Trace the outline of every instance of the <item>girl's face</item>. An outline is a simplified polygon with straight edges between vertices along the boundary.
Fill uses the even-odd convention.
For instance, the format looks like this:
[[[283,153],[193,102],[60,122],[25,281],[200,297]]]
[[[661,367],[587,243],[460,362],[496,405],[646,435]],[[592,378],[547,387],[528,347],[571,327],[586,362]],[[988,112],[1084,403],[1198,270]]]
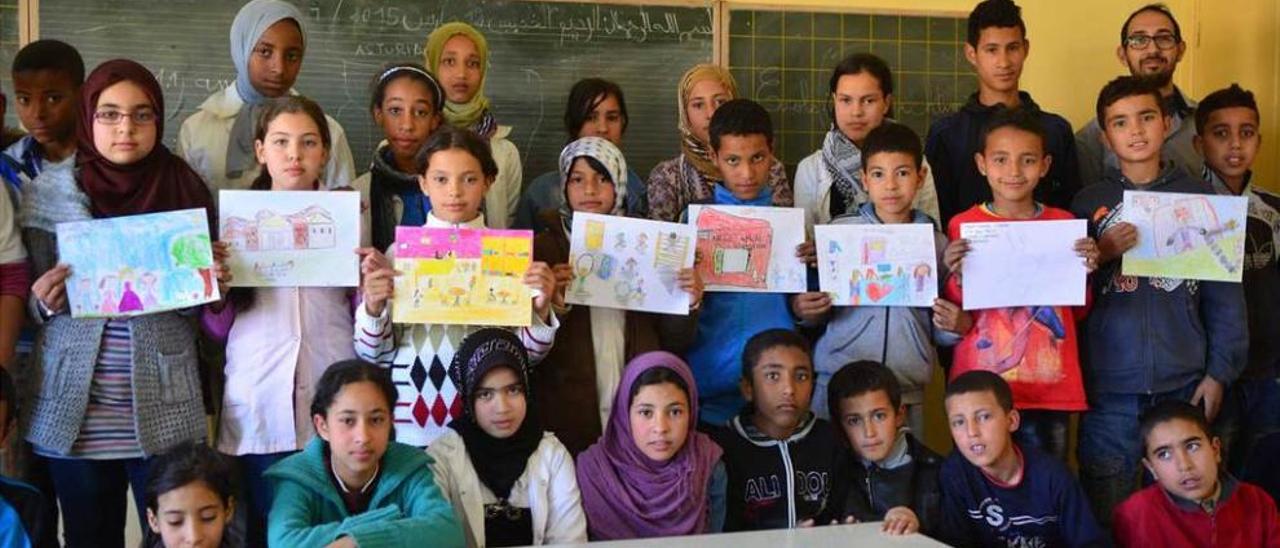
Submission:
[[[130,165],[148,156],[155,146],[157,138],[156,120],[159,115],[141,86],[131,81],[125,80],[106,88],[99,97],[94,116],[93,133],[94,146],[99,154],[116,165]]]
[[[455,35],[444,44],[437,69],[437,73],[445,90],[448,101],[455,103],[465,103],[471,100],[478,91],[484,69],[479,52],[474,42],[464,35]]]
[[[496,367],[486,374],[473,394],[474,413],[478,426],[492,437],[502,439],[512,436],[519,428],[525,419],[527,408],[525,388],[513,370],[507,367]]]
[[[249,58],[248,67],[250,82],[255,89],[264,96],[271,98],[283,96],[293,87],[301,68],[304,53],[302,36],[297,23],[290,19],[285,19],[275,23],[266,30],[255,45]]]
[[[492,182],[482,171],[479,160],[466,150],[457,148],[436,151],[430,155],[425,173],[419,180],[421,189],[430,199],[432,214],[441,220],[456,224],[470,222],[479,216],[485,193]]]
[[[711,119],[716,109],[731,98],[729,93],[722,83],[714,79],[703,79],[693,85],[686,102],[685,109],[690,128],[695,137],[704,143],[709,143],[709,127]]]
[[[833,97],[836,123],[841,132],[854,143],[860,146],[870,131],[881,125],[891,106],[891,97],[884,94],[879,80],[869,72],[842,75],[838,81]]]
[[[664,462],[678,454],[686,442],[690,426],[688,395],[678,386],[669,382],[642,387],[633,398],[629,412],[631,430],[633,441],[643,454],[653,461]]]
[[[264,140],[255,141],[255,151],[258,162],[266,166],[272,179],[272,190],[313,190],[327,161],[328,152],[320,134],[320,129],[312,118],[304,112],[286,113],[278,115],[269,122]]]
[[[578,133],[577,138],[592,136],[603,138],[620,147],[623,131],[624,121],[618,99],[613,94],[608,94],[593,108]]]
[[[159,534],[166,548],[185,547],[208,547],[215,548],[221,545],[223,533],[233,514],[233,504],[230,500],[224,505],[222,500],[204,481],[196,481],[161,494],[157,499],[157,509],[147,509],[147,521],[152,532]]]
[[[604,175],[596,171],[585,158],[581,157],[574,160],[566,181],[566,194],[572,211],[603,214],[611,214],[615,204],[615,188],[613,183]]]
[[[412,165],[412,160],[432,132],[439,126],[440,120],[432,102],[431,92],[427,84],[411,77],[396,77],[385,86],[382,102],[374,111],[375,122],[381,127],[394,155],[397,160],[408,160],[404,165]]]
[[[392,419],[391,410],[385,396],[373,382],[361,381],[343,385],[324,415],[313,415],[313,421],[318,435],[329,443],[333,467],[340,478],[362,478],[366,480],[372,477],[389,444],[392,430]]]

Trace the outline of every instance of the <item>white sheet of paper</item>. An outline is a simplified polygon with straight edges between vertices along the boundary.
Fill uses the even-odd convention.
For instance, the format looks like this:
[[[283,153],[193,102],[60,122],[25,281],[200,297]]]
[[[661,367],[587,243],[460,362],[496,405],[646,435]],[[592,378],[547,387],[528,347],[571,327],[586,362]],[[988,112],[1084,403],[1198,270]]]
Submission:
[[[1080,306],[1085,304],[1087,270],[1083,260],[1074,250],[1075,241],[1086,237],[1087,225],[1086,220],[1057,220],[981,223],[968,223],[961,225],[961,238],[969,240],[969,251],[961,264],[962,276],[963,308],[967,310],[1035,305]]]
[[[797,247],[805,241],[804,211],[799,208],[749,206],[689,205],[688,224],[697,230],[697,248],[699,260],[696,266],[702,276],[706,291],[800,293],[806,291],[806,265],[795,255]]]
[[[353,287],[359,284],[359,257],[353,252],[360,244],[360,196],[356,191],[229,191],[219,192],[219,240],[227,243],[230,249],[228,264],[231,270],[233,287]]]
[[[570,238],[571,249],[569,263],[573,271],[573,279],[566,291],[566,302],[572,304],[653,312],[676,315],[687,315],[690,303],[689,294],[680,288],[677,278],[679,270],[693,266],[696,230],[690,225],[587,213],[574,213]]]
[[[937,251],[933,224],[842,224],[815,226],[815,241],[821,290],[832,295],[834,306],[892,306],[931,307],[938,292]]]

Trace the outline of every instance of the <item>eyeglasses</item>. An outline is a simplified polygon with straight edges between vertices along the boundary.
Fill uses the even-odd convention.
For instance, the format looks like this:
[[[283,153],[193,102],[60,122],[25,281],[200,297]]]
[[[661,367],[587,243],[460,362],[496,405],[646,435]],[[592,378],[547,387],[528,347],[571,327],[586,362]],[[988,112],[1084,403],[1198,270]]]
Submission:
[[[1130,49],[1139,50],[1145,50],[1154,41],[1158,49],[1163,50],[1169,50],[1174,48],[1180,43],[1180,39],[1176,35],[1165,33],[1153,36],[1142,34],[1136,34],[1128,36],[1124,41],[1125,46]]]
[[[127,112],[116,110],[101,110],[94,113],[93,117],[95,121],[104,125],[118,125],[127,117],[136,125],[152,125],[156,120],[156,112],[149,110],[138,110],[131,112]]]

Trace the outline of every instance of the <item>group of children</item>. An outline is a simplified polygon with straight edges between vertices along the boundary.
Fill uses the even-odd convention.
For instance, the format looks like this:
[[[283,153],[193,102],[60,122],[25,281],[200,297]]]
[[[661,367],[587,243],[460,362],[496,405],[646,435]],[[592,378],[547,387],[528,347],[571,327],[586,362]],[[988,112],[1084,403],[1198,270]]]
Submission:
[[[640,180],[619,148],[628,122],[624,92],[608,80],[585,78],[570,90],[559,170],[522,185],[519,155],[483,93],[489,53],[482,33],[463,23],[442,24],[426,39],[424,63],[390,63],[372,81],[370,115],[384,133],[368,172],[357,178],[342,127],[293,87],[307,50],[307,17],[288,1],[252,0],[238,12],[229,35],[237,78],[183,123],[176,151],[163,146],[164,97],[151,71],[129,60],[109,60],[87,74],[76,49],[55,39],[32,42],[13,58],[14,106],[28,134],[7,146],[0,165],[0,440],[9,439],[4,473],[25,480],[0,482],[0,546],[53,545],[60,513],[67,546],[122,546],[129,489],[154,545],[271,546],[512,546],[880,521],[886,534],[923,533],[954,545],[1280,545],[1280,524],[1268,456],[1280,443],[1280,325],[1269,314],[1280,291],[1280,198],[1254,187],[1250,169],[1258,151],[1260,115],[1252,94],[1234,85],[1192,104],[1171,83],[1185,44],[1174,16],[1162,5],[1144,6],[1124,21],[1117,53],[1133,74],[1110,81],[1097,96],[1096,120],[1074,137],[1066,121],[1040,108],[1017,84],[1029,45],[1019,9],[1011,0],[984,0],[971,12],[965,51],[980,87],[963,109],[936,122],[925,140],[891,118],[894,79],[885,61],[862,52],[841,60],[830,78],[832,125],[821,149],[801,162],[793,185],[773,152],[773,127],[766,109],[740,96],[730,72],[713,64],[690,68],[678,85],[680,153]],[[835,306],[828,293],[707,293],[696,269],[679,270],[675,283],[689,295],[689,314],[675,316],[566,304],[572,217],[577,212],[683,221],[691,204],[800,207],[808,229],[822,224],[931,224],[943,283],[932,307]],[[359,191],[364,206],[359,288],[229,288],[231,248],[216,241],[212,251],[222,300],[193,309],[106,320],[72,318],[66,303],[70,267],[57,261],[57,223],[201,207],[215,220],[216,190]],[[522,279],[533,291],[528,328],[393,323],[396,226],[535,229],[532,265]],[[964,223],[1086,218],[1090,231],[1072,247],[1091,275],[1087,305],[963,310]],[[1141,237],[1122,215],[1124,190],[1242,195],[1249,202],[1244,283],[1124,276],[1119,257]],[[956,450],[945,458],[921,443],[926,387],[938,362],[947,364],[944,411]],[[1069,420],[1079,412],[1078,477],[1067,467]],[[795,261],[816,264],[813,240],[794,249]],[[1137,492],[1140,464],[1154,483]]]

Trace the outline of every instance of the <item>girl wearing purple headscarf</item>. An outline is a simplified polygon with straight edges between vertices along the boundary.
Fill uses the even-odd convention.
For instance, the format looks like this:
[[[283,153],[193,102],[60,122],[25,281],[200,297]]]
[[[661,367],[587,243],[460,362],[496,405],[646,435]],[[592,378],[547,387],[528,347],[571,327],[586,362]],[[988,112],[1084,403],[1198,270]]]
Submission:
[[[692,374],[684,360],[668,352],[650,352],[637,357],[627,365],[615,396],[609,422],[602,438],[579,456],[577,474],[591,541],[687,535],[719,532],[723,527],[726,478],[721,458],[722,450],[708,436],[692,429],[697,423],[697,393]]]

